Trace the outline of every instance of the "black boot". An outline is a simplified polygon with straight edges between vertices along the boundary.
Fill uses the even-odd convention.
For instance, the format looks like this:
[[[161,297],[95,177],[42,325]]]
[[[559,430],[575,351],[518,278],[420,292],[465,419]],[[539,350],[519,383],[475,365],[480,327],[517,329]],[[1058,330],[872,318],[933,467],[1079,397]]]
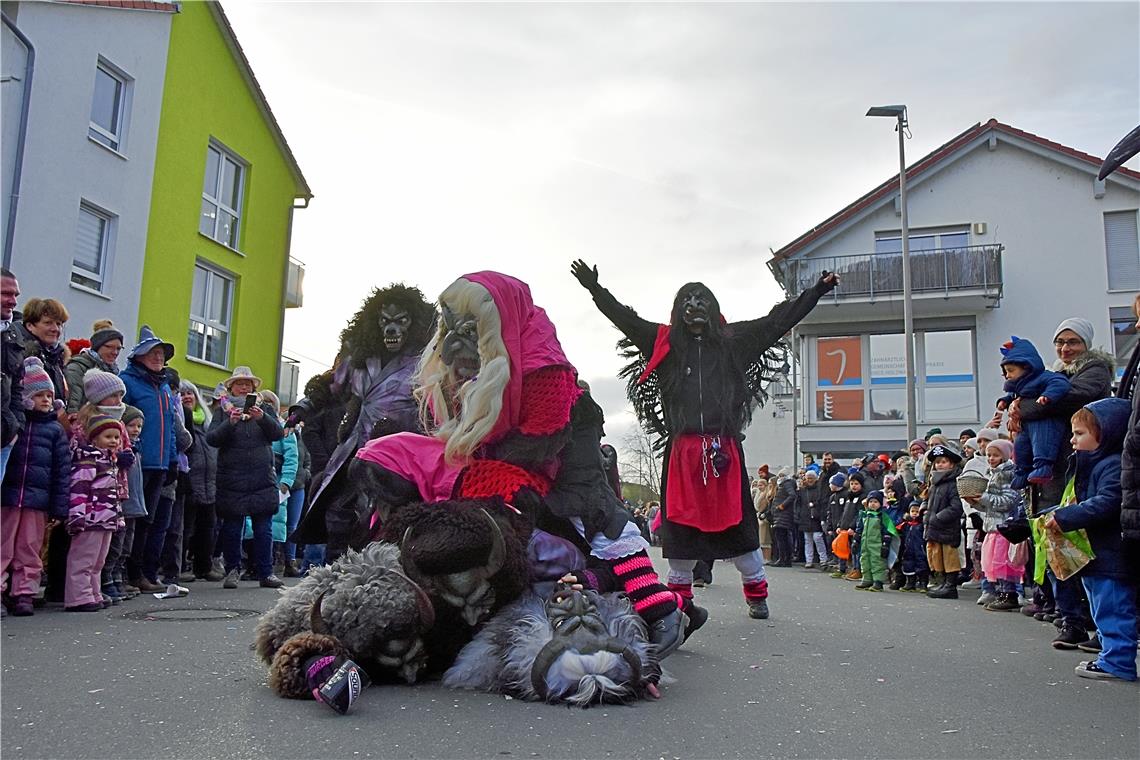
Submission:
[[[889,586],[891,590],[897,591],[903,588],[905,580],[902,572],[897,570],[893,571],[893,578]]]
[[[902,590],[906,592],[912,592],[916,591],[916,580],[917,576],[912,574],[906,577],[905,583]]]
[[[944,573],[944,583],[937,588],[928,592],[928,598],[945,599],[959,599],[957,588],[958,573],[953,572],[948,573]]]

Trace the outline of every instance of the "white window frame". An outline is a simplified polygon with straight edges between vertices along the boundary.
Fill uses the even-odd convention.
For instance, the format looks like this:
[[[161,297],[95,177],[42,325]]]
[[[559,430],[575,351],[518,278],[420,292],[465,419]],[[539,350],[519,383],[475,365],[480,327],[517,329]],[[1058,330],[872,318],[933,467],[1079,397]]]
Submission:
[[[72,287],[101,294],[104,294],[109,280],[110,262],[117,223],[116,215],[85,200],[80,200],[79,214],[86,213],[103,221],[102,236],[100,240],[99,263],[99,272],[94,272],[76,264],[74,251],[69,282]],[[78,238],[78,220],[77,222],[76,238]]]
[[[209,159],[210,151],[218,152],[219,156],[219,165],[216,179],[212,194],[203,187],[202,200],[215,206],[212,230],[208,233],[202,230],[200,208],[199,233],[236,252],[239,251],[243,220],[240,207],[244,205],[245,186],[249,165],[245,160],[212,138],[207,145],[207,167]],[[232,208],[219,199],[221,184],[225,175],[224,169],[226,160],[234,164],[239,173],[237,208]],[[224,211],[233,217],[233,244],[219,237],[219,210]]]
[[[88,136],[94,142],[116,153],[122,154],[125,143],[125,136],[128,110],[130,102],[131,86],[133,79],[119,68],[100,56],[96,66],[96,80],[100,71],[118,82],[120,86],[116,106],[116,122],[113,132],[98,124],[89,118],[89,125]],[[94,107],[95,88],[93,84],[92,95],[92,107]]]
[[[238,279],[235,275],[200,259],[195,262],[195,269],[202,269],[207,273],[205,300],[207,312],[214,292],[214,277],[230,282],[230,297],[224,324],[211,319],[205,315],[197,315],[193,313],[194,305],[192,301],[190,309],[187,348],[187,359],[228,370],[231,347],[231,339],[233,331],[233,312],[236,299]],[[198,331],[193,329],[196,325],[225,334],[225,354],[223,363],[219,363],[205,358],[207,342],[203,337],[201,355],[191,354],[192,346],[189,335]]]
[[[1134,272],[1126,272],[1131,276],[1138,279],[1120,282],[1123,272],[1113,272],[1114,250],[1110,248],[1109,232],[1110,218],[1122,220],[1126,226],[1131,222],[1131,230],[1124,229],[1125,237],[1130,237],[1134,240],[1140,237],[1140,218],[1136,209],[1105,212],[1103,216],[1104,222],[1106,274],[1108,279],[1108,292],[1133,292],[1140,283],[1140,260],[1133,257],[1140,257],[1140,244],[1135,252],[1122,247],[1115,251],[1126,270],[1136,268]],[[1131,236],[1126,235],[1131,231]]]
[[[870,338],[875,335],[898,335],[902,332],[892,330],[880,333],[856,332],[846,334],[813,336],[806,343],[806,357],[811,364],[804,367],[808,374],[808,392],[805,396],[804,424],[823,426],[885,425],[901,423],[906,420],[880,419],[871,419],[872,406],[871,393],[879,386],[872,382]],[[932,422],[927,420],[925,394],[926,388],[973,388],[975,395],[975,410],[981,413],[978,401],[979,381],[976,351],[977,341],[977,332],[975,328],[959,327],[937,328],[915,329],[915,354],[916,376],[915,391],[916,412],[919,424],[938,424],[945,421]],[[974,378],[972,382],[963,381],[928,383],[925,368],[926,333],[939,333],[943,332],[969,332],[973,355]],[[861,382],[857,385],[820,385],[815,359],[818,341],[830,337],[858,337],[860,341],[861,362],[860,366]],[[827,391],[858,391],[863,393],[863,419],[830,421],[817,419],[816,393]],[[965,419],[961,422],[969,422],[973,420]]]

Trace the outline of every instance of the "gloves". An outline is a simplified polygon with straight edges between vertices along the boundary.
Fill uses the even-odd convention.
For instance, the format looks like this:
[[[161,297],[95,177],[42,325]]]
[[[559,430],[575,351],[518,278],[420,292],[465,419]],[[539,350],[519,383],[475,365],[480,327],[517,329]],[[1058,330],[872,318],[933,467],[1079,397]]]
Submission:
[[[980,513],[974,512],[969,515],[969,519],[973,528],[976,530],[982,530],[983,524],[983,519]]]
[[[882,559],[886,560],[889,556],[890,548],[889,544],[883,544],[880,550],[880,554]]]
[[[127,470],[132,466],[135,461],[135,454],[133,450],[129,448],[126,448],[119,451],[116,458],[117,466],[122,470]]]
[[[163,485],[165,487],[171,485],[177,480],[178,474],[178,467],[177,463],[171,463],[168,467],[164,478]]]

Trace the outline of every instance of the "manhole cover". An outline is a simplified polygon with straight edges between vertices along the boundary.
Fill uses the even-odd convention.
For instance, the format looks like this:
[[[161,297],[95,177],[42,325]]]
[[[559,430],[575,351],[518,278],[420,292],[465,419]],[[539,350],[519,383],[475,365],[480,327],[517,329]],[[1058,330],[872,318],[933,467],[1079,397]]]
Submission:
[[[226,620],[258,616],[262,613],[256,610],[242,609],[200,608],[181,608],[177,609],[158,609],[134,611],[122,615],[127,619],[142,621],[172,622],[191,621]]]

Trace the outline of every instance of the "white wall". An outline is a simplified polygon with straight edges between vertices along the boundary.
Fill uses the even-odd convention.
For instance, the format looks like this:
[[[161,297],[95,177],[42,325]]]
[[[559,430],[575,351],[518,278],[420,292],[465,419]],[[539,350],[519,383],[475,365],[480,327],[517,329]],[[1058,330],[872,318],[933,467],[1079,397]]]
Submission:
[[[36,63],[12,263],[23,293],[21,304],[31,297],[54,297],[65,303],[71,315],[66,337],[89,337],[93,320],[110,317],[131,342],[136,330],[156,146],[172,14],[48,3],[22,3],[17,23],[36,48]],[[70,286],[70,274],[81,198],[118,215],[115,238],[103,297]],[[134,78],[124,142],[118,155],[87,138],[97,60],[100,55]]]
[[[2,25],[0,36],[0,75],[4,80],[0,87],[0,113],[4,114],[0,122],[0,161],[3,193],[0,199],[0,236],[7,236],[7,222],[11,198],[14,191],[13,184],[17,145],[23,107],[24,88],[27,77],[26,69],[28,52],[23,45],[7,25]]]
[[[986,235],[971,235],[970,244],[1004,244],[1003,261],[1004,296],[995,310],[964,310],[952,296],[939,310],[947,314],[973,314],[976,318],[980,416],[985,420],[1001,390],[999,345],[1013,334],[1032,340],[1048,363],[1055,357],[1051,343],[1055,326],[1066,317],[1083,316],[1095,324],[1095,345],[1113,352],[1108,308],[1130,306],[1135,292],[1111,292],[1107,281],[1103,213],[1140,207],[1140,191],[1109,179],[1102,199],[1094,196],[1095,166],[1084,170],[1029,152],[999,135],[994,151],[983,144],[929,178],[913,184],[908,195],[910,229],[986,222]],[[874,250],[875,231],[899,230],[900,218],[891,202],[810,252],[810,257],[867,254]],[[801,428],[802,437],[845,438],[865,436],[869,423],[857,431],[835,426],[823,434],[824,424]],[[842,322],[843,306],[816,311],[815,319]],[[901,309],[885,303],[881,313],[883,319],[901,319]]]

